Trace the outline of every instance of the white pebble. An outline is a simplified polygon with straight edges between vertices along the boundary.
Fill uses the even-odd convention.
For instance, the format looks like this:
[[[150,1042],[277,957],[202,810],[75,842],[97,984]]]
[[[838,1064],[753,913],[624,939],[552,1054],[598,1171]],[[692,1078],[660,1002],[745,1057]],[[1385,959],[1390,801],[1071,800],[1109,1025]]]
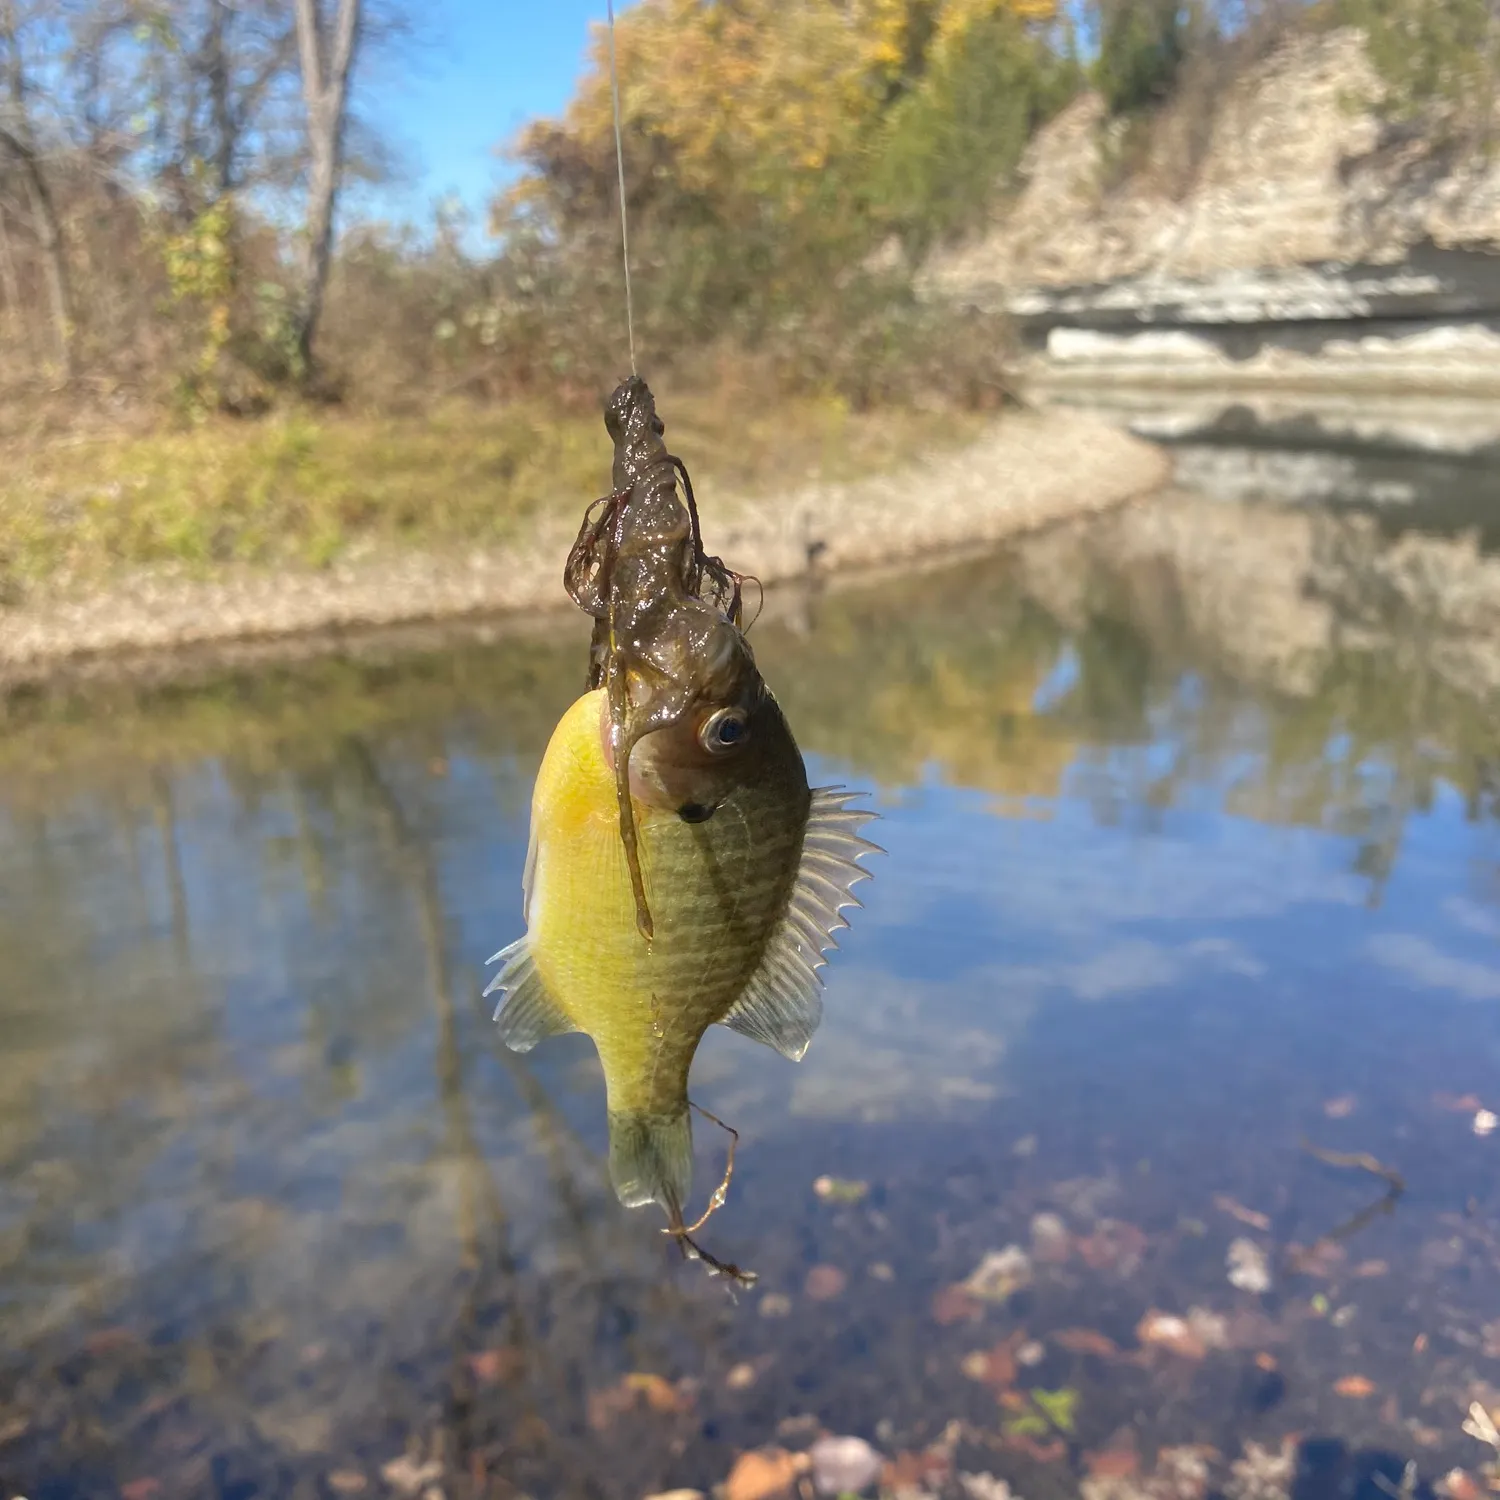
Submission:
[[[883,1465],[882,1457],[867,1441],[855,1436],[831,1436],[820,1438],[809,1450],[814,1481],[819,1491],[826,1494],[858,1493],[871,1485],[879,1478]]]
[[[1226,1258],[1228,1269],[1228,1280],[1232,1286],[1257,1294],[1267,1293],[1272,1283],[1266,1253],[1255,1242],[1243,1237],[1234,1240],[1229,1247]]]

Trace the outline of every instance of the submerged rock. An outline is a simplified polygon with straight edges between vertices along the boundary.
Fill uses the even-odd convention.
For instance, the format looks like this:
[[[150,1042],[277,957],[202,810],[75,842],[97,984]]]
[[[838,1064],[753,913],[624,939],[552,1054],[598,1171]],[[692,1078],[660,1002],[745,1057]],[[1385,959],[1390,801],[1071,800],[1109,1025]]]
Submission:
[[[1143,1316],[1136,1328],[1137,1337],[1142,1345],[1160,1348],[1180,1357],[1193,1360],[1203,1359],[1208,1347],[1187,1319],[1152,1308]]]
[[[809,1450],[814,1482],[820,1493],[831,1495],[860,1492],[875,1483],[881,1474],[884,1459],[866,1440],[855,1436],[829,1436],[818,1439]]]
[[[808,1272],[804,1287],[804,1294],[812,1300],[824,1301],[836,1298],[842,1294],[847,1284],[847,1276],[840,1268],[825,1263],[812,1267]]]
[[[1007,1481],[997,1478],[987,1471],[977,1473],[960,1473],[958,1477],[959,1483],[969,1500],[1020,1500],[1013,1494]]]
[[[1071,1247],[1071,1237],[1063,1219],[1055,1213],[1043,1212],[1036,1215],[1031,1222],[1030,1229],[1032,1253],[1037,1261],[1048,1264],[1060,1264],[1069,1258]]]
[[[1255,1294],[1262,1294],[1270,1290],[1271,1278],[1268,1259],[1264,1250],[1253,1241],[1242,1237],[1234,1240],[1229,1246],[1226,1258],[1229,1284]]]
[[[381,1471],[382,1477],[389,1486],[404,1494],[415,1495],[438,1483],[443,1475],[443,1465],[437,1460],[418,1461],[408,1454],[403,1454],[383,1465]]]
[[[1032,1265],[1029,1255],[1018,1245],[1011,1244],[1002,1250],[987,1252],[978,1266],[963,1284],[963,1290],[971,1296],[987,1302],[1003,1302],[1017,1290],[1029,1284],[1032,1278]]]
[[[1189,1309],[1186,1320],[1191,1331],[1206,1349],[1221,1349],[1227,1347],[1231,1341],[1228,1320],[1223,1316],[1203,1307],[1195,1305]]]
[[[1266,1448],[1253,1441],[1247,1441],[1242,1456],[1232,1463],[1230,1476],[1223,1489],[1229,1500],[1286,1500],[1290,1493],[1296,1465],[1296,1445],[1289,1440],[1276,1450]]]

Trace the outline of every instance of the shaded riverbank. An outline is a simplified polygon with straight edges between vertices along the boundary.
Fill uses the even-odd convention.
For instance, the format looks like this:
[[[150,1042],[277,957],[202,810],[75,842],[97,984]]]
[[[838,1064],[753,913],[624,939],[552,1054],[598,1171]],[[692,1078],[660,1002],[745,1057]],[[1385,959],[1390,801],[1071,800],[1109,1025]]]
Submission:
[[[561,566],[580,514],[552,507],[519,523],[503,545],[379,551],[346,558],[322,569],[225,567],[206,577],[171,568],[139,569],[99,586],[36,590],[0,614],[0,684],[40,680],[65,664],[106,653],[144,653],[320,632],[342,632],[464,616],[531,615],[570,608],[561,587]],[[974,443],[959,450],[921,457],[885,474],[772,490],[759,496],[703,495],[709,547],[769,585],[817,572],[864,569],[992,544],[1058,521],[1090,515],[1162,486],[1169,463],[1155,446],[1085,414],[1054,411],[1009,413]],[[600,438],[600,485],[607,483],[607,452]]]

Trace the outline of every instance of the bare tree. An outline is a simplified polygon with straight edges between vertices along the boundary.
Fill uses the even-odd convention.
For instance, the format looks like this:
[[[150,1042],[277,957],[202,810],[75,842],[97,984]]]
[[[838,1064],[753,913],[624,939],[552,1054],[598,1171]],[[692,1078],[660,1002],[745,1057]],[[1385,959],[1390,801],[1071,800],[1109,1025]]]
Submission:
[[[97,59],[109,43],[115,23],[109,8],[122,6],[133,38],[114,72],[129,72],[120,96],[126,116],[150,123],[132,139],[136,171],[163,189],[186,218],[227,195],[268,182],[286,184],[301,153],[295,22],[286,0],[83,0],[74,38],[75,73],[85,77],[84,60]],[[92,118],[89,100],[99,92],[97,84],[74,103],[72,112],[86,123]]]
[[[331,39],[317,0],[296,0],[297,35],[307,119],[308,191],[304,280],[296,330],[299,353],[306,369],[312,369],[313,346],[322,309],[332,251],[334,216],[342,172],[347,111],[348,86],[360,29],[361,0],[338,0]]]
[[[21,178],[36,239],[40,250],[60,369],[65,381],[71,380],[75,369],[75,318],[63,228],[32,119],[33,91],[24,44],[24,17],[15,0],[0,0],[0,121],[0,147],[12,158]]]
[[[1485,13],[1484,42],[1482,52],[1482,79],[1477,137],[1481,149],[1488,154],[1494,144],[1496,106],[1500,101],[1496,96],[1500,89],[1500,0],[1487,0]]]
[[[19,280],[7,225],[5,204],[0,201],[0,295],[4,301],[4,324],[12,339],[19,345],[26,337]]]
[[[213,191],[220,195],[240,190],[254,173],[275,171],[270,164],[277,154],[266,138],[272,125],[265,115],[284,81],[291,82],[297,46],[296,31],[280,3],[250,5],[222,0],[206,0],[207,13],[190,60],[203,115],[197,155],[211,166]]]

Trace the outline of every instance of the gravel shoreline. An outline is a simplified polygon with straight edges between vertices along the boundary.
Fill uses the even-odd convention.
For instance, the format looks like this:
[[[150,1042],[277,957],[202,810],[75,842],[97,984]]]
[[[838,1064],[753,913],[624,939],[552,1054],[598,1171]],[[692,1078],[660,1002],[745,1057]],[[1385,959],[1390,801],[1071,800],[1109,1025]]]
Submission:
[[[321,571],[228,570],[210,581],[145,570],[99,590],[49,597],[44,589],[18,606],[0,609],[0,686],[13,688],[58,676],[145,669],[152,676],[172,673],[172,656],[190,657],[206,648],[251,660],[273,642],[295,643],[299,652],[346,644],[349,633],[483,617],[493,629],[521,627],[573,610],[561,586],[562,563],[580,517],[554,516],[540,522],[521,543],[503,548],[349,558]],[[1089,415],[1053,410],[1009,413],[976,442],[958,451],[920,458],[896,471],[847,483],[807,485],[782,496],[703,497],[708,548],[770,587],[808,576],[867,572],[996,544],[1009,537],[1106,509],[1165,485],[1171,462],[1161,449]]]

